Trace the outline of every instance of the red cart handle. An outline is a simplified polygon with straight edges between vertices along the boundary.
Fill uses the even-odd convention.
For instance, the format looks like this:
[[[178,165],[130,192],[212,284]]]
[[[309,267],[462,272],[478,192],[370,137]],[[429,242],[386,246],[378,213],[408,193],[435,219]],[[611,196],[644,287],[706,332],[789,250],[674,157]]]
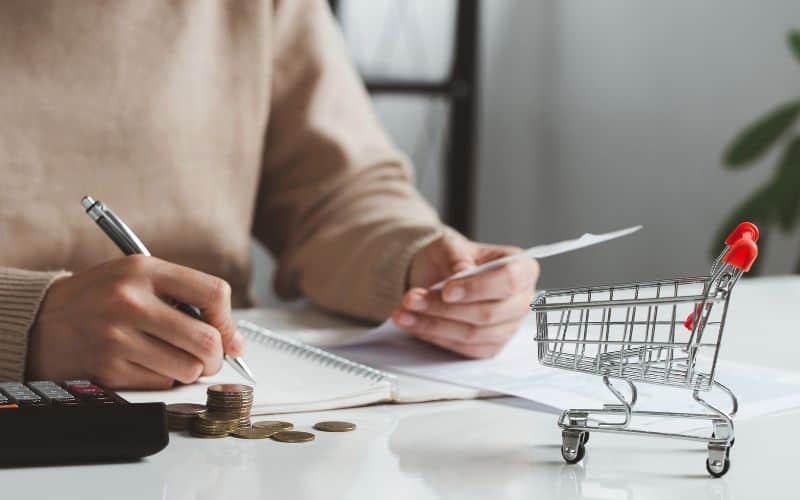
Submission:
[[[758,256],[758,247],[756,242],[759,238],[759,231],[757,226],[750,222],[741,222],[725,240],[725,244],[729,247],[722,259],[725,263],[740,269],[745,272],[749,271]],[[699,318],[702,311],[702,304],[698,304],[693,312],[689,314],[684,323],[684,327],[689,331],[693,330],[695,321]]]
[[[743,237],[745,233],[750,233],[751,237],[753,241],[758,241],[759,237],[759,232],[758,227],[754,224],[750,222],[742,222],[734,229],[726,239],[725,242],[726,245],[731,245]]]
[[[757,226],[750,222],[743,222],[729,235],[725,242],[730,248],[723,258],[724,262],[740,269],[745,272],[749,271],[758,256],[758,247],[756,243],[759,237],[759,232]]]

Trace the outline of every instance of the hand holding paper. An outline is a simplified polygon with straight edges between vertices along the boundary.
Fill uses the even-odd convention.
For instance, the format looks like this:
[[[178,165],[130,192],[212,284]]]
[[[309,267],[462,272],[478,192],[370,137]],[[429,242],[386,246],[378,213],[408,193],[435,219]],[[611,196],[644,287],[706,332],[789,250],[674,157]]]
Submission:
[[[524,259],[538,259],[575,250],[631,234],[642,227],[637,226],[599,235],[588,233],[576,239],[536,246],[520,252],[511,253],[508,247],[484,246],[483,251],[500,251],[499,258],[491,256],[492,260],[464,270],[432,285],[426,289],[414,288],[407,293],[400,308],[379,328],[351,340],[348,344],[359,344],[379,341],[396,335],[403,330],[428,341],[433,334],[440,333],[436,344],[471,357],[485,357],[493,354],[516,329],[515,325],[527,312],[536,276],[521,276],[519,281],[529,289],[494,297],[464,298],[460,300],[450,301],[440,292],[450,292],[463,279],[502,268],[505,264],[511,264],[522,273],[528,273],[534,264],[527,264]],[[437,258],[442,260],[458,258],[452,254],[476,249],[477,244],[462,239],[444,246],[451,252],[440,253]],[[410,314],[413,324],[406,322],[406,315]],[[487,275],[487,290],[491,281],[491,275]],[[424,308],[417,307],[422,301]]]
[[[391,318],[406,332],[427,342],[471,358],[489,357],[497,353],[516,330],[519,323],[527,313],[539,273],[538,263],[530,259],[519,259],[487,270],[479,275],[452,280],[442,290],[431,290],[431,285],[457,272],[476,267],[520,252],[519,248],[472,242],[457,234],[447,234],[419,251],[413,260],[409,274],[410,289]]]

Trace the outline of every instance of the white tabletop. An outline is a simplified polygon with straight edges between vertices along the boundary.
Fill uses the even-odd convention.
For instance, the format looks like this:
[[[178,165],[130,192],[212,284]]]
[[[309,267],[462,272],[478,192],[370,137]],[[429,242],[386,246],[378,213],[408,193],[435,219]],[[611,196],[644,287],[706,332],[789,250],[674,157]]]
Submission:
[[[358,423],[357,432],[341,434],[318,433],[314,443],[286,444],[265,440],[200,440],[174,434],[167,449],[138,463],[0,470],[0,497],[5,498],[132,498],[187,499],[316,498],[369,499],[576,498],[609,499],[706,498],[710,499],[797,498],[796,477],[798,411],[738,422],[730,472],[721,479],[710,479],[705,470],[706,449],[698,443],[593,433],[584,461],[579,465],[565,465],[560,454],[561,439],[555,415],[537,412],[520,399],[504,399],[444,402],[406,405],[390,405],[281,417],[295,423],[302,431],[321,419],[343,419]],[[734,293],[722,357],[769,364],[776,367],[795,368],[799,342],[793,314],[800,301],[800,278],[772,278],[740,283]]]

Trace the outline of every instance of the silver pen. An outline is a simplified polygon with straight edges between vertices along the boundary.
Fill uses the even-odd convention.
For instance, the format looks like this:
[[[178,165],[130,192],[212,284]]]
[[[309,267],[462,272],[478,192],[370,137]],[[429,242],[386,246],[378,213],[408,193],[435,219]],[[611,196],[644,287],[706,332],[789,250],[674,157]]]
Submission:
[[[151,254],[143,243],[127,225],[109,208],[100,201],[88,196],[83,196],[81,203],[86,212],[112,241],[127,255],[140,254],[150,256]],[[225,354],[224,359],[240,374],[252,382],[256,383],[254,376],[242,358],[238,356],[230,356]],[[202,321],[202,312],[196,307],[191,305],[178,302],[176,308],[194,318]]]

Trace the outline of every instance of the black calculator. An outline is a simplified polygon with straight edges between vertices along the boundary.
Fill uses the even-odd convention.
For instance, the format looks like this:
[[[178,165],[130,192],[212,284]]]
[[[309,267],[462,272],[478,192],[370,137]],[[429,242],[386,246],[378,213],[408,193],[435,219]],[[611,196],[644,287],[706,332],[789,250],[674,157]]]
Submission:
[[[0,382],[0,464],[4,466],[39,464],[58,464],[132,460],[155,454],[167,446],[169,439],[165,407],[164,403],[130,403],[115,393],[87,380],[70,380],[59,384],[52,381]]]

